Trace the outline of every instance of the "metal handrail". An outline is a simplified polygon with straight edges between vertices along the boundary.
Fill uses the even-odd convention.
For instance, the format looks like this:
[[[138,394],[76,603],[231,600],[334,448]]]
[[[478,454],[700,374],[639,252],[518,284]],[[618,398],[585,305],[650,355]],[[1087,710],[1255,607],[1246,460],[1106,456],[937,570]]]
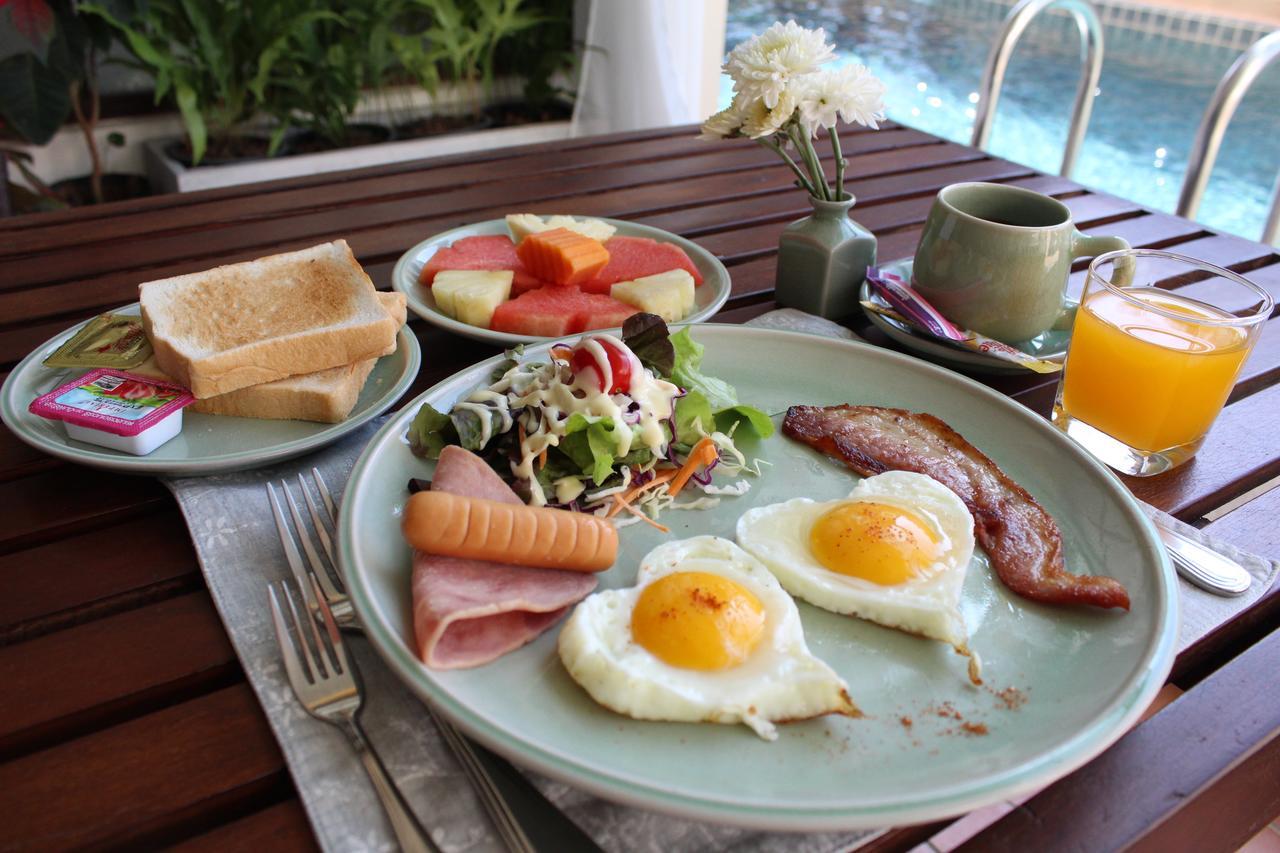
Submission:
[[[1176,211],[1181,217],[1195,218],[1228,124],[1242,99],[1261,72],[1280,55],[1280,31],[1275,31],[1259,40],[1238,57],[1218,84],[1197,130]],[[1280,236],[1280,175],[1278,175],[1270,209],[1261,239],[1263,243],[1274,244]]]
[[[1081,35],[1082,51],[1087,67],[1076,92],[1070,129],[1059,175],[1069,177],[1074,168],[1086,131],[1101,72],[1103,56],[1103,29],[1097,14],[1089,0],[1021,0],[1011,11],[1006,19],[1001,33],[988,58],[984,72],[971,142],[974,147],[985,148],[989,140],[998,101],[1009,61],[1018,41],[1032,20],[1041,12],[1056,7],[1071,12]]]

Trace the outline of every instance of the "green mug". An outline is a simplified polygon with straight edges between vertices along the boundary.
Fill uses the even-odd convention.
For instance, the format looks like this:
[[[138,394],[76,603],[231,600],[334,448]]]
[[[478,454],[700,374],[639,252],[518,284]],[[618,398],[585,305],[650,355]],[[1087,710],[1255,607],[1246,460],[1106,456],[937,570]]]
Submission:
[[[1050,329],[1069,328],[1077,306],[1064,295],[1071,266],[1074,259],[1130,247],[1122,237],[1086,236],[1073,227],[1070,210],[1060,201],[1028,189],[992,183],[971,182],[949,185],[939,192],[930,211],[913,261],[913,287],[944,315],[958,325],[1008,343],[1026,340]]]

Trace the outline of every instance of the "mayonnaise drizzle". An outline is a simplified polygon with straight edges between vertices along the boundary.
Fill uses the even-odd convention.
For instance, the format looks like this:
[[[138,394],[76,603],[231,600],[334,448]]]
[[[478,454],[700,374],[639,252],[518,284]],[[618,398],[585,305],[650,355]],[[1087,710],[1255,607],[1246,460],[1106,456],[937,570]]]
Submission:
[[[616,458],[629,454],[637,442],[658,456],[666,453],[667,436],[662,424],[672,415],[678,387],[654,376],[618,338],[600,333],[583,339],[577,346],[591,354],[607,389],[613,386],[613,374],[603,342],[607,342],[631,360],[630,386],[627,392],[611,395],[602,390],[595,370],[581,370],[574,376],[566,361],[553,359],[550,363],[531,368],[515,366],[489,388],[475,391],[456,407],[473,410],[482,420],[482,445],[491,438],[491,411],[501,411],[504,432],[512,427],[512,412],[516,413],[525,432],[519,460],[512,463],[512,473],[530,483],[531,503],[545,506],[547,499],[536,477],[535,462],[543,450],[559,445],[569,418],[574,414],[613,421]],[[633,401],[638,404],[634,424],[626,422],[627,409]]]

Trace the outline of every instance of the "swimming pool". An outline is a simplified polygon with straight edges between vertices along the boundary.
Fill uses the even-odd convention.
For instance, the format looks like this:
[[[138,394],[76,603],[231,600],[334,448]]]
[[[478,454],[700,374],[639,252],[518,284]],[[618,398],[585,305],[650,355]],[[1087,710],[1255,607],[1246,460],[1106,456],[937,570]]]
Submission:
[[[726,51],[779,19],[825,28],[838,49],[839,62],[863,62],[886,83],[888,115],[894,120],[958,142],[969,143],[983,66],[1009,6],[985,0],[813,0],[804,2],[729,1]],[[1106,27],[1103,70],[1086,139],[1072,179],[1081,183],[1167,212],[1174,209],[1195,131],[1214,88],[1240,51]],[[1078,36],[1064,24],[1042,15],[1019,43],[1004,85],[989,148],[993,154],[1054,174],[1059,168],[1080,67]],[[1280,159],[1280,66],[1273,66],[1259,79],[1236,112],[1196,219],[1212,227],[1254,239],[1261,233]],[[729,104],[728,78],[722,78],[721,100]]]

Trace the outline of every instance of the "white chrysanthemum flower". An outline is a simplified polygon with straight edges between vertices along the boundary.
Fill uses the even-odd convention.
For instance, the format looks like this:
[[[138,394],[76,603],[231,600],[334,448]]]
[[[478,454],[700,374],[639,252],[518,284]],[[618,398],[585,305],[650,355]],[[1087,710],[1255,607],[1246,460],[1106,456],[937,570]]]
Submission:
[[[878,122],[886,119],[884,99],[886,86],[863,65],[854,64],[844,66],[831,72],[830,90],[840,93],[838,108],[841,117],[846,122],[862,124],[873,129],[878,129]]]
[[[834,56],[833,47],[827,43],[825,31],[821,28],[811,31],[789,20],[786,24],[776,23],[763,33],[737,46],[729,55],[723,69],[734,81],[734,93],[744,100],[760,100],[771,110],[776,107],[789,82],[797,76],[815,71]]]
[[[740,110],[732,104],[730,107],[714,114],[703,122],[699,139],[704,140],[716,140],[740,136],[744,118]]]
[[[792,117],[796,110],[796,101],[791,92],[784,90],[771,108],[761,99],[754,99],[740,109],[743,120],[741,133],[753,139],[757,139],[777,133]]]

